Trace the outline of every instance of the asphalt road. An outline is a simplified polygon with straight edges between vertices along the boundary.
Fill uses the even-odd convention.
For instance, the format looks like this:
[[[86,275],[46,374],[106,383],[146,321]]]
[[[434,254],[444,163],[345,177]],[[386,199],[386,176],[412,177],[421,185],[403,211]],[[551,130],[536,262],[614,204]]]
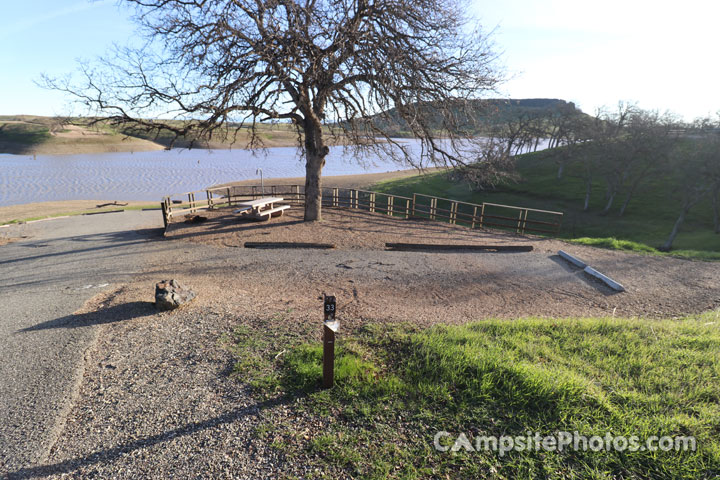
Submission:
[[[141,270],[144,255],[162,247],[162,221],[159,211],[129,212],[73,217],[10,227],[0,232],[4,236],[26,236],[18,241],[0,247],[0,413],[0,474],[36,464],[44,458],[53,442],[64,411],[68,407],[74,384],[79,380],[80,368],[85,351],[94,337],[96,326],[81,323],[71,315],[87,300],[102,291],[129,279]]]

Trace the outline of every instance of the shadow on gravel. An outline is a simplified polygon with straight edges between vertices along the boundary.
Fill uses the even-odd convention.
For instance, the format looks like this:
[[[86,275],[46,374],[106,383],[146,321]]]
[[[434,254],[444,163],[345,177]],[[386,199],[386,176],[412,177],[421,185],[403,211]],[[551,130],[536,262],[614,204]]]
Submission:
[[[23,468],[14,472],[8,473],[7,478],[12,479],[25,479],[57,475],[70,474],[77,469],[95,464],[110,462],[133,451],[150,447],[183,436],[190,435],[197,432],[242,420],[246,418],[258,415],[262,410],[279,405],[288,404],[295,400],[298,396],[285,396],[278,399],[274,398],[245,407],[232,410],[216,417],[202,421],[189,423],[159,434],[148,436],[120,444],[114,447],[97,451],[87,456],[70,459],[54,464]]]
[[[61,251],[29,256],[23,256],[2,260],[0,260],[0,265],[5,264],[11,264],[25,261],[64,256],[83,253],[106,251],[105,255],[110,255],[113,249],[121,247],[128,247],[158,241],[164,240],[163,233],[163,229],[151,228],[149,229],[129,230],[125,231],[99,234],[81,235],[69,237],[54,239],[34,244],[18,244],[19,247],[51,247],[55,244],[62,244],[65,242],[78,242],[83,243],[85,242],[96,245],[85,248],[67,248]]]
[[[65,328],[68,329],[119,322],[142,317],[151,316],[157,313],[154,303],[150,302],[137,301],[114,306],[87,313],[79,314],[74,314],[62,317],[19,330],[15,333],[24,333],[36,331]]]

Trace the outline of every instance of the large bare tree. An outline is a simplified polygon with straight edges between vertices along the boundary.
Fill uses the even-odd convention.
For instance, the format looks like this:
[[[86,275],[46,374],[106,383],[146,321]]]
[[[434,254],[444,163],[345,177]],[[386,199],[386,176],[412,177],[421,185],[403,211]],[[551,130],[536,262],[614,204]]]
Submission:
[[[392,108],[421,142],[425,160],[455,164],[463,162],[451,145],[458,136],[458,118],[466,119],[469,101],[494,88],[499,78],[488,36],[470,21],[464,0],[123,0],[136,8],[136,17],[145,41],[143,46],[118,49],[112,58],[81,66],[81,79],[46,79],[48,86],[72,93],[93,110],[93,115],[108,117],[113,124],[136,127],[147,133],[163,133],[191,139],[233,135],[242,127],[252,129],[250,146],[259,146],[257,122],[288,122],[295,126],[306,163],[306,195],[305,220],[321,220],[321,174],[328,151],[328,135],[337,135],[357,148],[385,149],[388,153],[401,156],[410,154],[398,145],[376,141],[389,136],[370,119]]]

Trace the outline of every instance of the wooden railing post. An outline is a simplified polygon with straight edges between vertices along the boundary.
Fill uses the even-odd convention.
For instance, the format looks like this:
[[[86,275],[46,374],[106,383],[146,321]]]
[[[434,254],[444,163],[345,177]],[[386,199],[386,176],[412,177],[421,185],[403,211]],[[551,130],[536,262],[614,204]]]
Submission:
[[[213,198],[212,193],[210,190],[206,190],[206,193],[208,205],[208,209],[213,210],[214,208]]]
[[[412,216],[415,217],[416,215],[416,195],[417,194],[413,193],[412,202]]]
[[[520,210],[518,220],[517,233],[521,233],[522,218],[523,214],[523,210]]]
[[[166,199],[164,197],[161,203],[161,205],[162,217],[163,215],[164,228],[167,229],[168,223],[168,215]]]
[[[450,223],[452,224],[456,224],[457,219],[457,215],[458,203],[454,201],[451,205],[450,214]]]
[[[227,192],[228,206],[230,206],[232,205],[231,198],[231,191],[230,187],[227,187]]]
[[[481,206],[480,222],[480,226],[481,228],[483,227],[484,217],[485,204],[484,202]]]
[[[394,201],[394,197],[391,195],[389,195],[387,201],[387,213],[388,215],[392,215],[393,213]]]
[[[410,215],[410,204],[411,200],[406,200],[405,218],[408,219]]]
[[[471,225],[471,229],[475,227],[475,225],[477,217],[477,206],[474,206],[473,213],[473,215]]]
[[[370,194],[370,212],[373,213],[375,212],[375,194],[374,192]]]

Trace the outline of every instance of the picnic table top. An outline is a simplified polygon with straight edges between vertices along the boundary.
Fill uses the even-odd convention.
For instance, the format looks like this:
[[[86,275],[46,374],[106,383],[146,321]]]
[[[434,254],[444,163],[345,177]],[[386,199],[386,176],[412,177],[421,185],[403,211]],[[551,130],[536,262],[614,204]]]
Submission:
[[[264,197],[255,200],[243,202],[236,204],[240,206],[255,207],[259,207],[278,202],[282,201],[284,199],[281,197]]]

